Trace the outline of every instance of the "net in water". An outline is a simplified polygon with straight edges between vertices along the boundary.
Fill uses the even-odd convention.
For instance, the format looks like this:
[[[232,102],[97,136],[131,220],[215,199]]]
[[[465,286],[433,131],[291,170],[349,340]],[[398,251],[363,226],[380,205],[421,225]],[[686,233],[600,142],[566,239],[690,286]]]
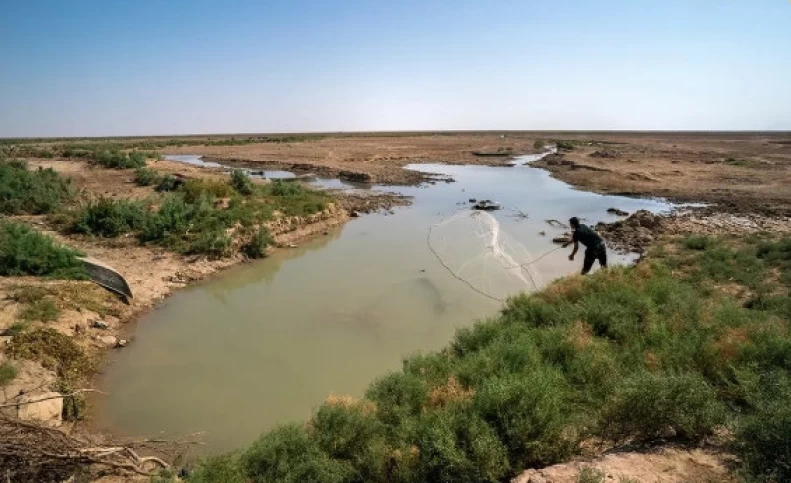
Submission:
[[[490,298],[501,301],[521,292],[531,292],[537,290],[542,282],[530,264],[535,260],[525,246],[502,230],[500,224],[495,217],[484,211],[466,210],[457,213],[431,227],[428,238],[429,247],[439,261],[453,276],[467,284],[470,288]]]

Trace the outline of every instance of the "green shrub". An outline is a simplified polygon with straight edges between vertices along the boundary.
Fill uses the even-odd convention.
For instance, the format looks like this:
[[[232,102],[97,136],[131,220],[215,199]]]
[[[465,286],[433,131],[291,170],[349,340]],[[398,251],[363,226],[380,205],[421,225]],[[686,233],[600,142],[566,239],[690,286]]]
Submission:
[[[8,385],[15,379],[17,375],[17,371],[16,367],[7,361],[3,361],[0,365],[0,389]]]
[[[63,203],[71,199],[73,192],[69,180],[62,177],[52,169],[38,169],[34,171],[28,170],[26,162],[13,160],[11,161],[0,161],[0,213],[11,215],[24,214],[40,214],[51,213],[61,207]]]
[[[783,371],[780,376],[765,377],[751,392],[757,410],[743,418],[736,432],[738,454],[743,459],[748,474],[759,481],[791,481],[791,408],[791,379]]]
[[[262,436],[241,456],[241,466],[246,477],[256,482],[289,483],[315,482],[338,483],[349,481],[352,471],[349,465],[333,459],[321,449],[317,441],[311,437],[302,425],[290,424],[278,428]]]
[[[533,146],[535,150],[543,150],[545,147],[545,142],[542,140],[536,140]]]
[[[196,202],[205,197],[214,198],[225,198],[230,197],[232,193],[232,189],[230,185],[223,181],[199,178],[187,180],[184,184],[179,187],[179,191],[182,192],[186,200],[191,203]]]
[[[97,200],[92,200],[76,214],[75,219],[71,227],[71,232],[110,238],[114,238],[124,234],[141,229],[145,225],[148,213],[141,203],[123,199],[117,200],[102,197]]]
[[[242,472],[238,461],[239,457],[239,453],[230,453],[232,454],[210,457],[199,461],[193,473],[189,476],[188,481],[191,483],[246,483],[249,481]]]
[[[29,321],[51,322],[57,320],[60,314],[60,310],[51,300],[41,299],[30,304],[21,312],[20,317],[22,320]]]
[[[76,258],[82,254],[74,250],[57,245],[52,238],[37,232],[21,222],[0,221],[0,276],[8,276],[31,275],[63,279],[86,279],[87,275],[82,262]]]
[[[712,240],[708,237],[704,235],[689,235],[684,239],[683,244],[685,248],[692,250],[704,250],[710,246],[711,246]]]
[[[428,414],[420,420],[416,443],[419,449],[419,456],[416,481],[449,482],[495,482],[500,481],[511,472],[506,449],[493,428],[468,408],[452,408]]]
[[[548,367],[539,367],[529,374],[517,376],[513,375],[492,378],[483,383],[478,389],[473,399],[473,409],[488,423],[493,427],[508,449],[509,458],[515,469],[536,466],[544,466],[560,461],[572,453],[576,444],[564,430],[570,425],[570,414],[568,389],[564,379],[558,372]]]
[[[272,244],[273,241],[267,228],[262,224],[254,233],[249,241],[242,246],[242,252],[249,258],[254,259],[258,259],[266,257],[266,250],[268,246]]]
[[[145,167],[146,163],[146,158],[145,154],[137,151],[129,153],[113,150],[106,150],[99,152],[90,154],[90,157],[93,162],[107,168],[118,169],[133,169]]]
[[[570,151],[574,149],[575,148],[575,144],[571,141],[561,140],[557,140],[556,139],[555,144],[558,150],[563,151]]]
[[[182,183],[176,178],[172,174],[167,174],[161,178],[160,178],[155,189],[158,192],[166,192],[175,191]]]
[[[135,171],[135,183],[140,186],[150,186],[155,184],[159,182],[160,177],[156,171],[150,168],[144,167],[138,167]]]
[[[316,441],[320,449],[334,459],[346,463],[352,473],[351,477],[352,481],[380,481],[385,479],[386,466],[389,450],[384,437],[383,424],[374,413],[374,407],[369,402],[358,401],[351,403],[328,402],[321,406],[311,422],[310,437]]]
[[[255,188],[254,184],[250,178],[244,171],[240,170],[233,170],[231,177],[230,183],[234,190],[243,195],[248,196],[253,194]]]
[[[392,373],[377,380],[369,387],[365,395],[367,399],[375,402],[377,409],[377,416],[387,425],[386,430],[394,440],[406,439],[406,434],[411,430],[409,426],[414,418],[420,414],[428,396],[428,388],[422,378],[417,375],[409,373]]]
[[[606,431],[614,438],[633,437],[642,440],[650,440],[659,436],[668,429],[673,429],[678,437],[687,440],[698,440],[712,433],[713,429],[724,422],[725,409],[722,403],[718,400],[716,391],[701,376],[694,374],[683,374],[677,375],[665,374],[640,373],[625,380],[605,409],[604,423],[607,427]]]

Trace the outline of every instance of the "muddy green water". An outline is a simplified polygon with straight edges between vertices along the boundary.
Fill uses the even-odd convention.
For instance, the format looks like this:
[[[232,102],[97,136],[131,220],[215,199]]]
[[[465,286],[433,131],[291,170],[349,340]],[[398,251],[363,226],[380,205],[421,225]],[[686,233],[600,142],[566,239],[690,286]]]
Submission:
[[[235,268],[210,280],[180,291],[138,322],[133,345],[114,353],[99,383],[110,395],[97,402],[96,418],[100,426],[120,435],[176,437],[204,430],[202,452],[221,452],[248,444],[262,432],[284,422],[306,419],[329,393],[361,395],[369,382],[389,371],[398,369],[404,355],[444,347],[457,329],[496,313],[500,304],[474,292],[443,269],[426,245],[428,227],[467,207],[467,198],[491,199],[529,214],[527,219],[515,217],[510,209],[494,212],[503,229],[537,255],[552,249],[551,236],[562,231],[546,225],[545,218],[585,217],[589,223],[615,219],[604,211],[608,208],[664,210],[669,206],[657,201],[597,195],[576,190],[527,165],[510,168],[426,165],[412,168],[451,175],[457,182],[398,189],[415,198],[412,206],[396,210],[394,215],[367,215],[352,221],[341,229],[296,248],[280,250],[268,259]],[[581,257],[570,263],[567,251],[558,251],[541,260],[534,268],[545,281],[580,270]],[[612,256],[613,261],[624,263],[625,257]]]

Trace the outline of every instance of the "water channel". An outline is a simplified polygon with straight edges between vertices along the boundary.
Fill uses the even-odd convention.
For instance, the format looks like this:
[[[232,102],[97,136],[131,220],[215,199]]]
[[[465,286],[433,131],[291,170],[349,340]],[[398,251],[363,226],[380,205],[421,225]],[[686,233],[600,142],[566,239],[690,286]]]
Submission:
[[[513,167],[414,165],[412,169],[451,176],[456,182],[414,187],[374,187],[413,196],[413,204],[390,213],[364,215],[335,231],[293,249],[281,249],[266,259],[231,269],[217,277],[181,290],[139,321],[133,345],[114,353],[102,376],[101,387],[110,394],[98,403],[97,424],[119,435],[176,437],[205,430],[203,452],[227,451],[250,443],[263,431],[292,420],[305,420],[329,393],[360,395],[373,379],[399,367],[403,357],[414,352],[438,349],[448,343],[456,329],[496,313],[501,304],[474,292],[444,269],[427,247],[428,228],[461,210],[469,209],[468,198],[497,200],[505,209],[493,212],[503,230],[538,256],[554,248],[550,238],[564,230],[547,225],[545,219],[567,220],[571,215],[587,219],[587,223],[615,220],[605,209],[664,211],[671,207],[662,201],[601,195],[580,191],[527,164],[536,157],[524,157]],[[545,281],[580,270],[581,257],[572,263],[562,249],[545,257],[533,267]],[[611,256],[614,262],[626,263],[626,256]],[[326,184],[348,187],[338,181]],[[529,216],[513,216],[516,210]]]

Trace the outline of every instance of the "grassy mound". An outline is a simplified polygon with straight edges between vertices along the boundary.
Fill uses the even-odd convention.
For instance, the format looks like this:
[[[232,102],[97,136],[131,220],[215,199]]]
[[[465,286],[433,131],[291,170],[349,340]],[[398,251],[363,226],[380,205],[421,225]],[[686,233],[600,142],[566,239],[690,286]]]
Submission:
[[[53,239],[34,230],[20,222],[0,221],[0,276],[10,276],[31,275],[65,279],[86,279],[87,275],[84,270],[82,262],[75,258],[81,254],[68,248],[57,245]]]
[[[158,205],[157,209],[148,209],[143,203],[124,200],[100,199],[90,202],[76,213],[70,227],[71,232],[111,238],[134,232],[141,242],[159,245],[183,254],[201,254],[213,257],[226,257],[239,250],[250,258],[262,258],[272,240],[263,224],[277,213],[288,216],[307,216],[325,209],[330,198],[326,194],[309,189],[297,183],[275,182],[265,185],[256,185],[242,171],[235,171],[229,180],[193,179],[178,182],[171,176],[160,177],[146,168],[141,168],[135,173],[139,183],[158,183],[157,191],[166,192],[149,204]]]
[[[363,399],[331,397],[305,425],[290,424],[266,433],[246,451],[202,462],[195,476],[195,481],[217,481],[216,474],[234,481],[399,481],[501,481],[525,468],[553,464],[570,458],[584,441],[599,437],[615,444],[669,438],[694,444],[725,425],[734,429],[746,468],[753,475],[784,481],[790,477],[787,437],[791,416],[791,339],[787,307],[781,303],[751,303],[753,297],[788,297],[789,286],[776,279],[787,280],[789,241],[752,240],[738,246],[730,241],[684,242],[636,267],[611,269],[592,276],[563,279],[538,293],[512,298],[496,318],[459,331],[450,345],[442,351],[412,356],[404,361],[403,370],[383,377],[370,386]],[[736,297],[728,287],[735,279],[748,292]]]
[[[38,169],[31,172],[24,161],[12,160],[10,161],[0,161],[0,213],[9,215],[50,213],[58,209],[61,205],[72,197],[72,189],[69,181],[61,176],[51,169]]]

